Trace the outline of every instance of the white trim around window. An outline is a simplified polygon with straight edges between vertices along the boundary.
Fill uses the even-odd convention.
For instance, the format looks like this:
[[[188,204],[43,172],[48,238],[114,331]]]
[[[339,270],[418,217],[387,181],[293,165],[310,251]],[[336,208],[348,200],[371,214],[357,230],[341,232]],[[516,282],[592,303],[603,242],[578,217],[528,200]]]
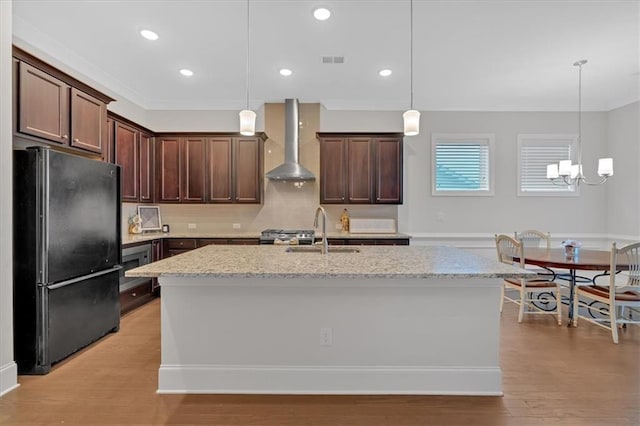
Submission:
[[[463,134],[433,133],[431,137],[432,169],[432,196],[494,196],[494,156],[495,134]]]
[[[517,139],[517,196],[579,196],[579,191],[575,186],[557,185],[546,178],[546,165],[556,163],[561,160],[573,159],[577,146],[577,135],[573,134],[518,134]]]

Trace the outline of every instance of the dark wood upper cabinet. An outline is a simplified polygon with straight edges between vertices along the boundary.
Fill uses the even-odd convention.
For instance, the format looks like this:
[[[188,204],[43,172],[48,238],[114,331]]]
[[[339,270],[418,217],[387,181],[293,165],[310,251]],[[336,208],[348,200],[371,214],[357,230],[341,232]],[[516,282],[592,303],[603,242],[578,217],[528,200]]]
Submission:
[[[180,137],[165,136],[157,138],[156,145],[156,174],[157,196],[156,198],[158,202],[181,202],[181,156]]]
[[[233,202],[232,152],[233,148],[231,137],[216,137],[207,139],[207,182],[208,192],[207,201],[218,203],[229,203]]]
[[[239,203],[260,203],[262,199],[263,187],[262,181],[263,169],[262,153],[263,145],[260,138],[256,137],[252,138],[246,137],[241,138],[234,138],[234,164],[235,168],[234,172],[235,182],[235,201]]]
[[[157,202],[211,203],[258,203],[262,202],[263,184],[263,145],[261,137],[236,137],[232,135],[159,135],[158,140],[156,161],[158,190],[159,194]],[[179,150],[179,157],[174,153]]]
[[[380,138],[375,139],[373,144],[375,152],[374,154],[375,162],[375,202],[387,204],[402,204],[403,186],[403,163],[402,138],[398,137]]]
[[[182,179],[183,188],[181,202],[199,202],[201,203],[205,201],[205,137],[186,137],[181,139],[182,153],[182,170],[183,174]]]
[[[115,154],[116,162],[121,168],[121,196],[123,201],[139,201],[139,156],[138,131],[133,127],[116,121],[114,129],[115,139]]]
[[[139,132],[139,202],[153,202],[154,188],[154,151],[153,136],[145,132]]]
[[[371,138],[361,137],[356,138],[347,138],[347,176],[348,202],[353,203],[370,204],[373,200],[373,150]]]
[[[77,153],[85,153],[105,159],[111,154],[107,152],[108,142],[107,111],[106,106],[113,99],[18,48],[13,47],[14,63],[14,89],[16,93],[14,97],[14,113],[15,133],[27,139],[37,139]]]
[[[105,147],[103,151],[103,158],[102,156],[103,161],[116,164],[115,155],[115,139],[114,126],[115,124],[113,119],[107,117],[107,138]]]
[[[320,139],[320,193],[321,203],[335,203],[340,204],[345,203],[347,183],[346,176],[346,138],[336,138],[329,137]]]
[[[154,202],[154,151],[153,136],[148,132],[126,120],[120,118],[116,114],[110,113],[109,121],[113,122],[113,143],[115,151],[115,163],[121,166],[122,200],[128,202]]]
[[[19,62],[18,104],[18,132],[66,145],[69,141],[69,85],[46,73],[24,62]]]
[[[103,145],[106,145],[107,135],[106,121],[107,119],[107,112],[105,103],[94,97],[75,88],[71,88],[71,146],[98,154],[102,154],[103,150]]]
[[[381,134],[352,135],[348,134],[319,134],[320,144],[320,202],[327,204],[401,204],[403,188],[402,182],[403,168],[402,135],[398,134],[385,135]]]

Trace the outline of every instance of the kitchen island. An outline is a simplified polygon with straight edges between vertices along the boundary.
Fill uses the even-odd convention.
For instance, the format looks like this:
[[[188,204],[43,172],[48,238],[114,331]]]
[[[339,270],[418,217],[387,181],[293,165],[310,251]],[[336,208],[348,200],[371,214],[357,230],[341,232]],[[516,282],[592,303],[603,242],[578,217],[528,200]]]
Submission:
[[[161,328],[162,338],[158,393],[382,394],[502,395],[499,356],[499,307],[502,278],[527,275],[525,271],[451,247],[361,246],[357,252],[291,253],[281,246],[208,246],[128,271],[127,276],[158,276],[162,291]]]

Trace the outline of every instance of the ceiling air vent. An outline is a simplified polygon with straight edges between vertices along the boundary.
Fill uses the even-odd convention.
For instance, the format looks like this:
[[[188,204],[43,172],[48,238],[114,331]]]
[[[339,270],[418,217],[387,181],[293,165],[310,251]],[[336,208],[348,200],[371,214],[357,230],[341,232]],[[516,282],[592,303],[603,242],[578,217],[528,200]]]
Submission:
[[[344,56],[323,56],[322,59],[322,63],[326,64],[337,63],[335,64],[340,64],[344,63]]]

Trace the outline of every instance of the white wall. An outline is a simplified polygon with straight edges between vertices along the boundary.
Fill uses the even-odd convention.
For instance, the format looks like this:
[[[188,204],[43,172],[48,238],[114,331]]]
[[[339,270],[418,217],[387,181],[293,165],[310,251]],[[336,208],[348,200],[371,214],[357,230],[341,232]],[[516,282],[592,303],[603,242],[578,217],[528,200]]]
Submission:
[[[399,207],[398,218],[401,231],[419,237],[427,237],[440,240],[463,235],[467,245],[470,239],[478,238],[485,242],[496,233],[507,233],[528,228],[542,229],[554,234],[579,238],[598,240],[607,233],[607,186],[582,188],[579,197],[517,197],[517,134],[522,133],[577,133],[577,114],[560,112],[434,112],[424,111],[422,115],[419,136],[405,138],[405,183],[405,204]],[[435,197],[431,195],[431,133],[495,133],[495,195],[486,197]],[[322,110],[321,131],[365,131],[373,129],[380,131],[401,131],[402,125],[401,112],[332,111]],[[583,113],[583,161],[587,175],[595,175],[597,159],[607,153],[607,114],[596,112]]]
[[[614,175],[609,182],[608,203],[610,207],[610,213],[608,219],[608,230],[613,240],[640,240],[640,106],[640,102],[634,103],[608,112],[608,139],[611,155],[614,159]]]
[[[12,291],[13,287],[12,276],[12,148],[12,49],[12,2],[2,0],[0,4],[0,199],[5,200],[5,204],[0,210],[0,396],[17,386],[17,367],[14,360],[13,349],[13,324]]]

